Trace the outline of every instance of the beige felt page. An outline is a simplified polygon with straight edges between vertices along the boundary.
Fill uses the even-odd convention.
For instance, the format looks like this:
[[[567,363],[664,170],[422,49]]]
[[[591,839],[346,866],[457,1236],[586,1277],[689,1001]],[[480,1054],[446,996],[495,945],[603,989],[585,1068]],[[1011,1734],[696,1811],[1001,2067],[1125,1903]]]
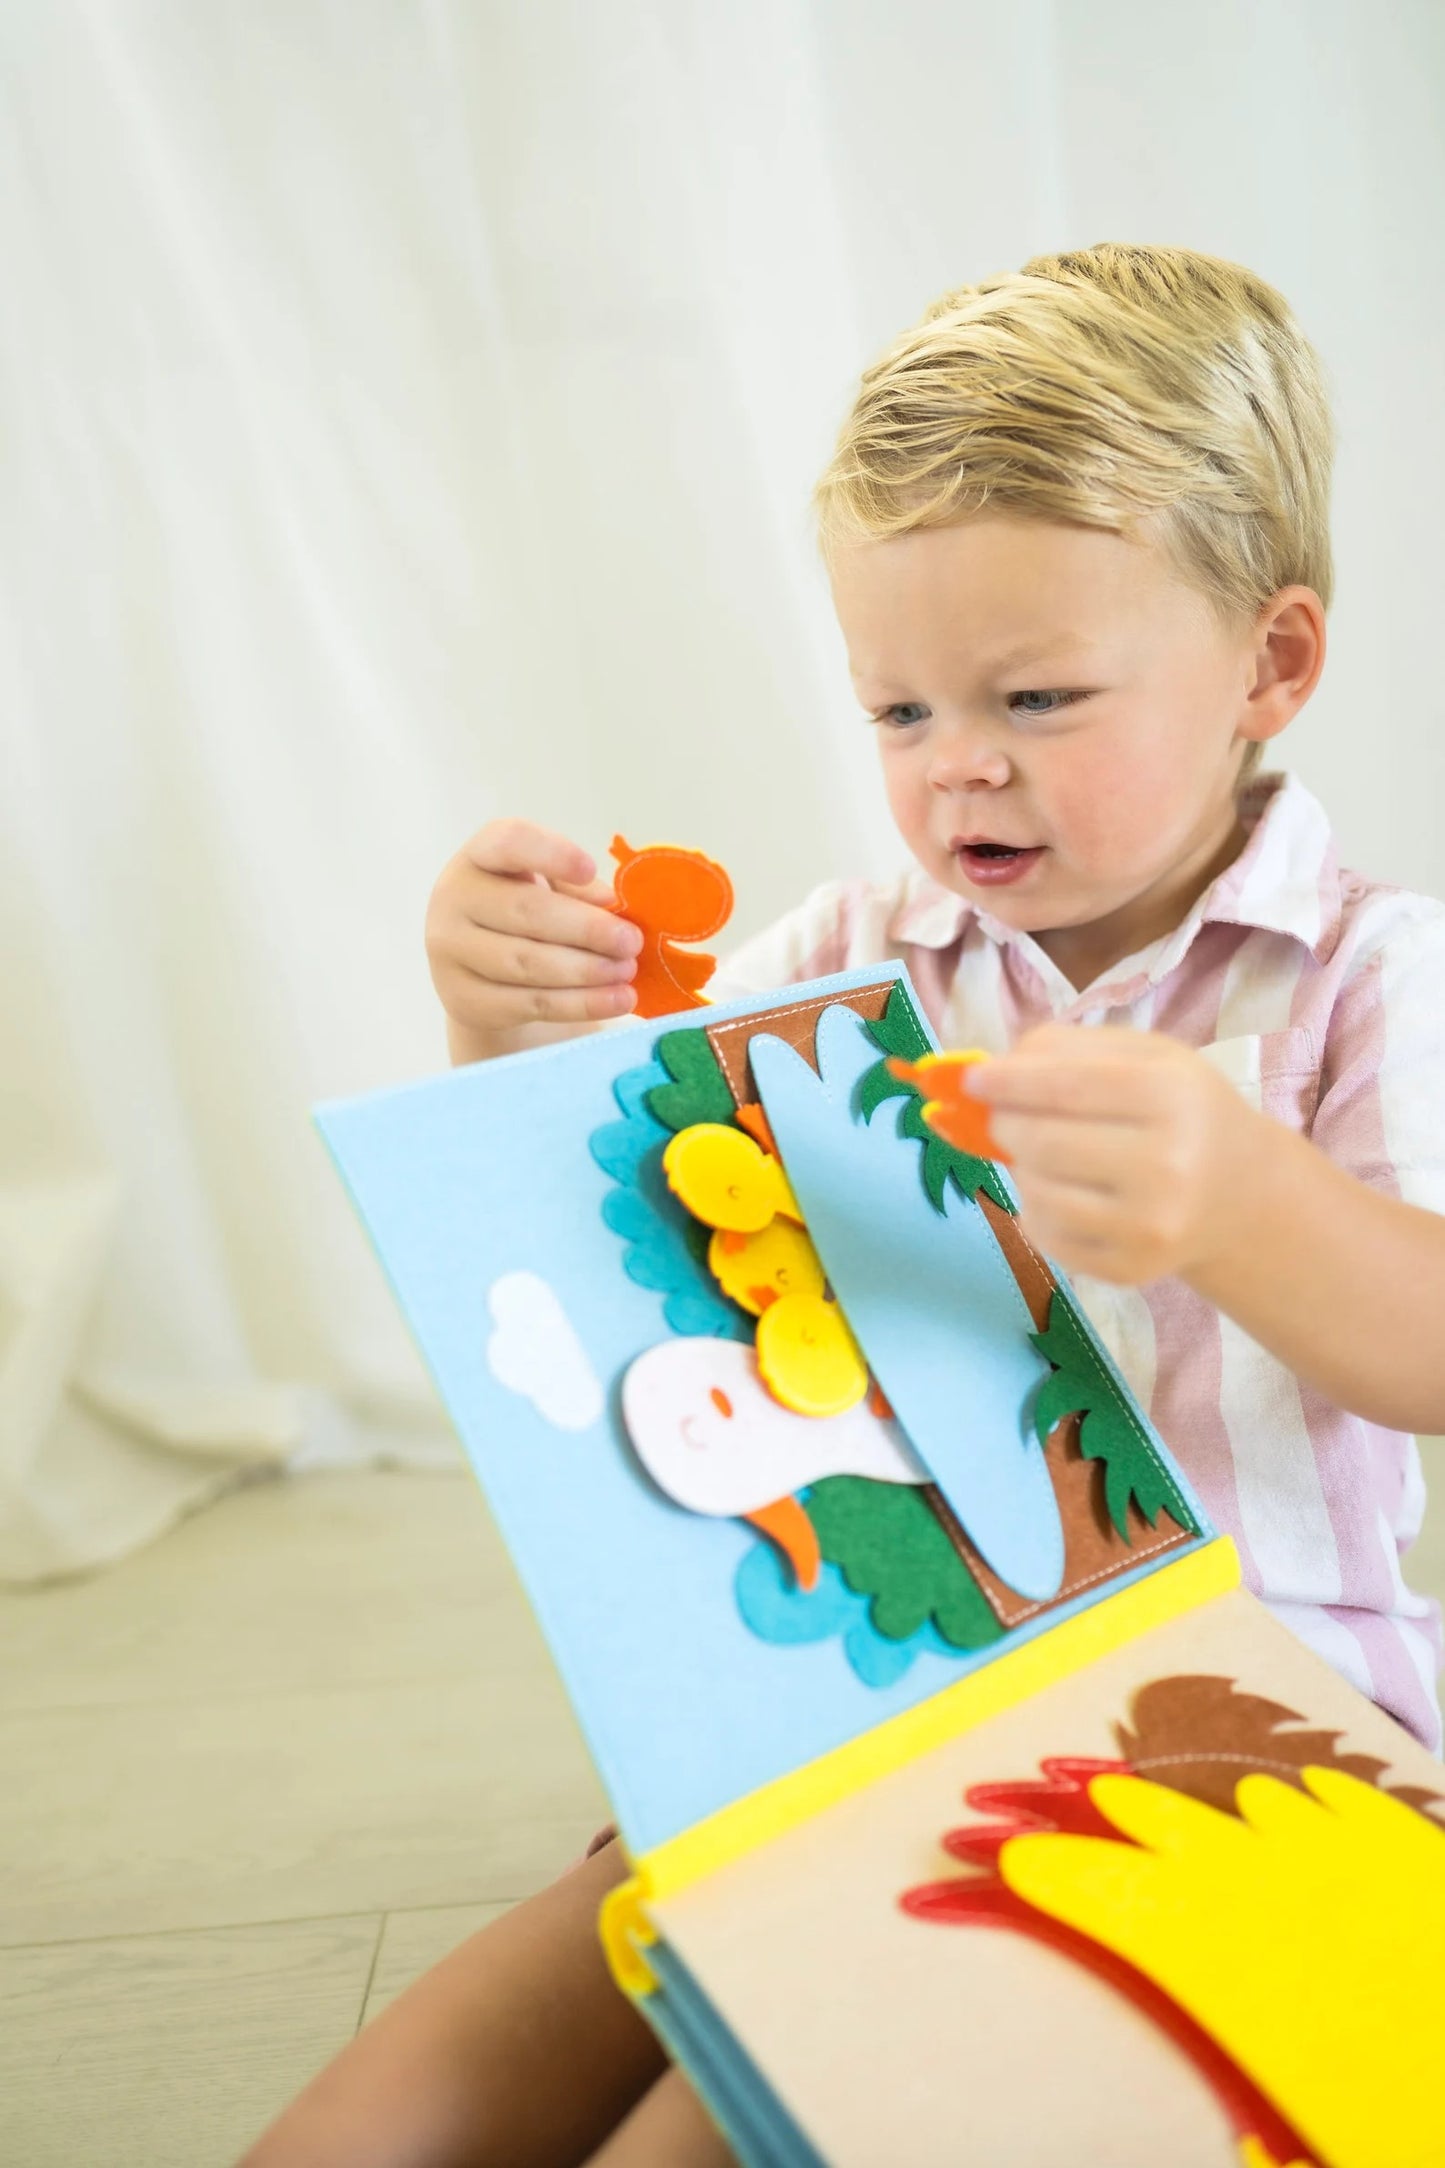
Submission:
[[[1340,1748],[1380,1756],[1391,1766],[1388,1779],[1445,1791],[1440,1764],[1310,1652],[1249,1595],[1235,1591],[1163,1626],[856,1794],[674,1897],[649,1905],[652,1918],[832,2168],[1239,2168],[1227,2118],[1190,2062],[1125,2000],[1067,1959],[1005,1928],[920,1921],[898,1907],[903,1890],[970,1872],[941,1848],[941,1834],[976,1817],[962,1802],[969,1785],[1035,1777],[1045,1755],[1117,1756],[1114,1722],[1127,1721],[1137,1688],[1174,1674],[1216,1673],[1344,1735]]]

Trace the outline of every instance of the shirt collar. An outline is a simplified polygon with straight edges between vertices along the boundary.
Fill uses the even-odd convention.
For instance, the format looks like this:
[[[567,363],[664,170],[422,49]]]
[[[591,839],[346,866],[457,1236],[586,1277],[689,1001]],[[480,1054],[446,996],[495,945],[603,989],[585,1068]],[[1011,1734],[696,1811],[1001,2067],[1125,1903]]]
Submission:
[[[1243,790],[1239,807],[1250,832],[1242,851],[1201,895],[1175,931],[1117,964],[1107,976],[1110,989],[1118,982],[1156,983],[1179,964],[1202,925],[1213,922],[1276,932],[1299,941],[1319,961],[1332,948],[1342,910],[1339,871],[1329,820],[1318,800],[1294,774],[1282,771],[1257,775]],[[997,946],[1017,948],[1048,976],[1057,969],[1031,936],[1008,927],[991,914],[919,873],[913,875],[889,926],[891,940],[940,950],[958,941],[972,922]],[[1104,990],[1097,984],[1085,991],[1095,997]]]

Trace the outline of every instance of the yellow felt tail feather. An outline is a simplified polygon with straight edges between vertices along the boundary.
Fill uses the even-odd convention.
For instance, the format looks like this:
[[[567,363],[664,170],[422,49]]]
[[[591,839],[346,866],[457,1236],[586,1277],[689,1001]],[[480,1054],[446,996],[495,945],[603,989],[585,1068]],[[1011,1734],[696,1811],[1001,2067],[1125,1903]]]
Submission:
[[[1004,1843],[998,1864],[1005,1883],[1030,1904],[1127,1960],[1167,1992],[1227,2051],[1331,2168],[1438,2168],[1445,2159],[1445,2114],[1440,2085],[1440,1981],[1445,1962],[1445,1827],[1340,1769],[1306,1768],[1304,1793],[1273,1775],[1252,1774],[1239,1781],[1236,1816],[1137,1776],[1100,1775],[1089,1786],[1092,1801],[1128,1842],[1063,1834],[1023,1834]]]

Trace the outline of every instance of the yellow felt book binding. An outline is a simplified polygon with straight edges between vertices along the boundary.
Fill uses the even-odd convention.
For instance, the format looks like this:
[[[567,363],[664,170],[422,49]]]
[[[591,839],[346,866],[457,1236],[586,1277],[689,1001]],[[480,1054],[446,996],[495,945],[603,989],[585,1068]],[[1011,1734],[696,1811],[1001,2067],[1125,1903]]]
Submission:
[[[644,1876],[636,1874],[615,1888],[604,1898],[599,1915],[599,1931],[607,1963],[617,1985],[634,2000],[654,1992],[658,1983],[642,1952],[657,1941],[657,1935],[646,1915],[643,1902]]]
[[[635,1998],[654,1991],[657,1982],[642,1953],[657,1937],[646,1915],[647,1903],[673,1895],[875,1781],[1152,1630],[1240,1585],[1239,1559],[1230,1539],[1219,1537],[1084,1610],[836,1749],[738,1800],[635,1860],[633,1876],[604,1899],[599,1928],[607,1960],[619,1987]]]

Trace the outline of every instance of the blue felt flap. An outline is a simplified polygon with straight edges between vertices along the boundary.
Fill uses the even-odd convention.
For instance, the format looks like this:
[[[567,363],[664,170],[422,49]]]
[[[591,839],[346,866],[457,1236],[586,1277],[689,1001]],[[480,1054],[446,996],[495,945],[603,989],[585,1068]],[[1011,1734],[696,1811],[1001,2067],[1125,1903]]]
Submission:
[[[824,1011],[816,1032],[817,1072],[778,1038],[761,1035],[750,1042],[750,1058],[773,1136],[832,1287],[908,1439],[985,1559],[1008,1585],[1030,1599],[1048,1600],[1061,1586],[1065,1562],[1062,1524],[1043,1453],[1029,1420],[1032,1402],[1050,1367],[1030,1342],[1032,1318],[1008,1263],[977,1205],[950,1187],[941,1213],[929,1199],[919,1173],[920,1146],[884,1116],[865,1123],[857,1113],[858,1086],[880,1058],[877,1045],[857,1013],[842,1005]]]

